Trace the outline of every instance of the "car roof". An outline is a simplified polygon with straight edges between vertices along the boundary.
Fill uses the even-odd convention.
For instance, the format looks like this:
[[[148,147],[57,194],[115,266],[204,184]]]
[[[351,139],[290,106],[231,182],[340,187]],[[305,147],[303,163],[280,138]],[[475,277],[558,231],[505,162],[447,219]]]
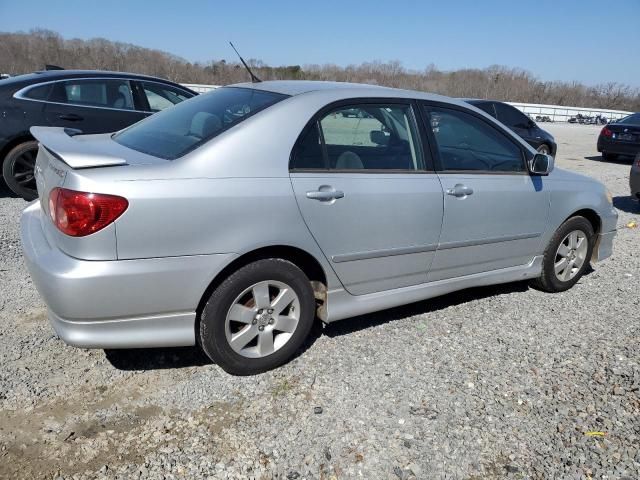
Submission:
[[[238,87],[249,88],[294,96],[315,92],[324,92],[329,93],[334,90],[337,97],[346,97],[411,98],[439,101],[450,103],[460,103],[456,99],[436,94],[423,92],[399,89],[376,85],[344,82],[324,81],[292,80],[277,80],[275,81],[267,81],[252,83],[249,82],[230,85],[232,87]]]
[[[123,77],[134,80],[149,80],[174,85],[189,91],[191,90],[174,82],[164,79],[147,75],[133,73],[98,70],[64,70],[44,70],[26,74],[10,77],[1,81],[0,86],[13,84],[14,85],[29,85],[34,83],[66,79],[77,78],[106,77],[123,78]]]

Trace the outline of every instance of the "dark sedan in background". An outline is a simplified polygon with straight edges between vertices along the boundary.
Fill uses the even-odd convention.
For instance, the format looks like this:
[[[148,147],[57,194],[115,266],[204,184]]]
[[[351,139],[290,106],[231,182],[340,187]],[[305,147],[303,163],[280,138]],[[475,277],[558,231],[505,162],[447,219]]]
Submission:
[[[602,153],[603,158],[608,161],[615,160],[618,155],[630,156],[634,156],[640,153],[640,113],[635,113],[607,125],[601,131],[597,143],[597,150]]]
[[[508,104],[501,102],[492,100],[472,99],[465,99],[466,102],[471,104],[492,116],[508,127],[539,152],[545,154],[556,155],[557,145],[553,136],[548,132],[539,127],[536,123],[518,109]]]
[[[196,93],[178,84],[157,78],[136,74],[100,71],[50,70],[0,80],[0,160],[3,178],[7,186],[15,193],[30,201],[37,197],[34,175],[34,168],[38,145],[29,132],[30,126],[53,126],[77,129],[85,134],[106,133],[122,129],[152,114],[196,95]]]
[[[638,153],[635,158],[634,162],[631,169],[629,182],[630,184],[631,196],[636,199],[640,201],[640,153]]]

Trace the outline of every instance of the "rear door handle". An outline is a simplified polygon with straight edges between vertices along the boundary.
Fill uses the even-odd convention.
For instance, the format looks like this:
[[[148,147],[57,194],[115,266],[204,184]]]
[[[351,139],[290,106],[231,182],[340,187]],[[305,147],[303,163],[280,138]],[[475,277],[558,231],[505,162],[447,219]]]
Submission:
[[[446,190],[446,194],[460,198],[473,194],[473,189],[463,184],[457,184],[452,188]]]
[[[306,198],[322,201],[329,201],[344,198],[344,192],[336,190],[319,190],[317,191],[312,191],[306,192]]]
[[[60,114],[59,113],[58,118],[62,120],[73,121],[79,121],[84,120],[82,119],[84,118],[79,115],[75,114]]]

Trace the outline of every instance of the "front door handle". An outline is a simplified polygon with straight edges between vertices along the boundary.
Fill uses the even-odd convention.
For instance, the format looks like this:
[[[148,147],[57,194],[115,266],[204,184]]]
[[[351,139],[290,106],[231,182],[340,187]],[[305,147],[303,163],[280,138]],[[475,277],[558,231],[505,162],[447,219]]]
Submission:
[[[330,201],[343,198],[345,196],[344,192],[336,190],[320,190],[316,191],[312,191],[306,192],[306,198],[322,201]]]
[[[58,119],[69,121],[79,121],[84,120],[82,119],[84,118],[79,115],[75,114],[62,114],[58,115]]]
[[[457,184],[452,188],[446,190],[446,194],[460,198],[463,198],[469,195],[473,194],[473,189],[463,184]]]

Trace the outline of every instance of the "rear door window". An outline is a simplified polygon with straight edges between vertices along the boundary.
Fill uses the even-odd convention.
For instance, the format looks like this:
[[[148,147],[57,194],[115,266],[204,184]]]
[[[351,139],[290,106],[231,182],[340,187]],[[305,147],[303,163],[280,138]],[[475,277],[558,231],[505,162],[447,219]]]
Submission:
[[[134,106],[133,97],[130,84],[128,80],[108,79],[73,79],[54,83],[53,90],[49,100],[54,102],[77,105],[128,110],[134,110]]]
[[[47,100],[48,97],[51,90],[52,86],[51,84],[45,84],[43,85],[38,85],[28,89],[24,94],[24,97],[35,100]]]
[[[529,122],[529,118],[517,109],[509,105],[502,103],[496,103],[495,107],[497,114],[497,119],[505,125],[511,128],[528,128]]]
[[[390,170],[414,171],[423,169],[422,155],[415,122],[411,106],[407,104],[362,104],[335,108],[321,117],[314,127],[309,129],[296,145],[291,169],[313,169],[322,168],[341,171],[367,171]]]
[[[151,111],[157,112],[177,104],[193,96],[187,92],[163,84],[141,81],[140,84],[147,100]]]
[[[473,103],[473,105],[491,116],[495,118],[496,118],[496,114],[494,106],[495,105],[491,102],[482,102],[478,103]]]

